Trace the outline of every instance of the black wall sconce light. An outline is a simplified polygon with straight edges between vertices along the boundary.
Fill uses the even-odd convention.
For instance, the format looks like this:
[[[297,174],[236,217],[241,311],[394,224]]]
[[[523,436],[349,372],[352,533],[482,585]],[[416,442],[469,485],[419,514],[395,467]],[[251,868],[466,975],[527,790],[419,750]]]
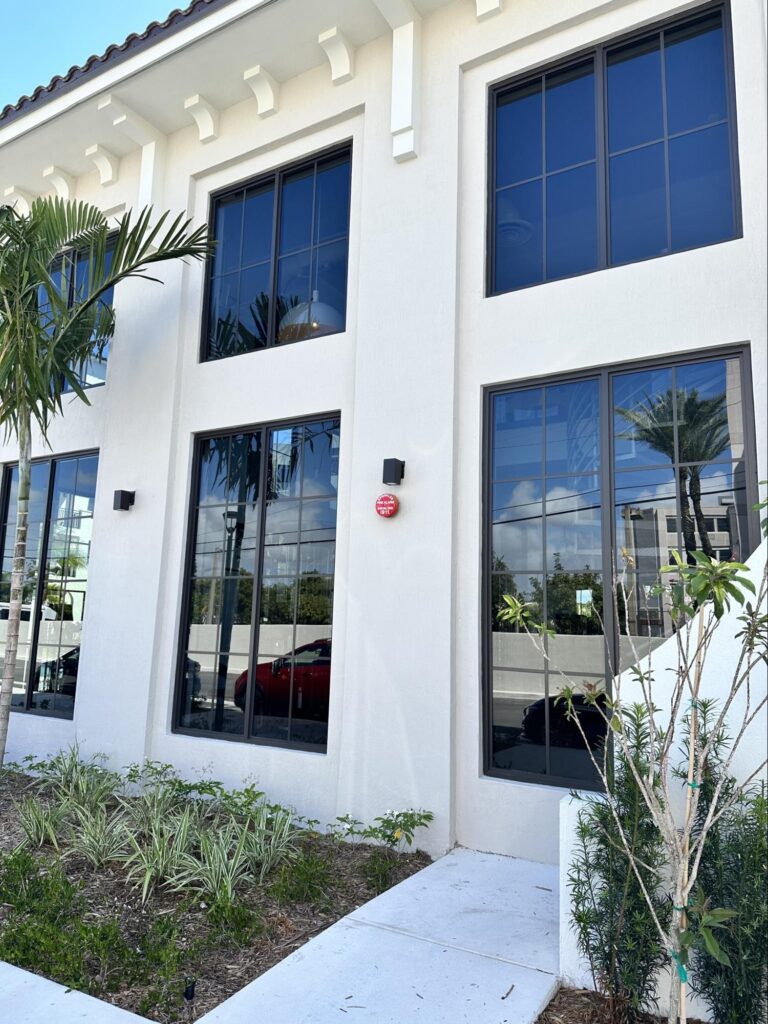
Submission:
[[[125,511],[129,510],[135,503],[135,491],[121,490],[114,491],[113,510]]]
[[[392,458],[383,460],[383,483],[387,485],[400,485],[404,477],[405,466],[405,462],[402,460]]]

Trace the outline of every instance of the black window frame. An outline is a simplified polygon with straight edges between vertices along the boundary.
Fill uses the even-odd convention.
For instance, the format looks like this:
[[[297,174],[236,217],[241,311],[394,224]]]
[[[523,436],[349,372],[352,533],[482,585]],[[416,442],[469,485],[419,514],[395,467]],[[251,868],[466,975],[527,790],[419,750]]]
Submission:
[[[41,618],[39,611],[42,607],[42,602],[46,580],[45,565],[49,546],[56,463],[72,459],[95,457],[100,460],[101,454],[99,449],[84,449],[31,459],[31,465],[48,463],[50,467],[47,489],[45,513],[40,545],[40,565],[35,595],[35,609],[37,613],[33,621],[30,637],[29,654],[30,678],[26,679],[25,706],[11,705],[11,711],[16,714],[26,714],[70,721],[74,719],[74,700],[72,713],[31,707],[32,686],[39,636]],[[6,543],[6,524],[9,511],[7,507],[10,495],[12,470],[18,466],[18,461],[11,461],[0,466],[0,559]]]
[[[78,248],[70,247],[61,251],[57,256],[49,270],[56,269],[57,262],[62,269],[65,263],[69,263],[69,269],[67,281],[67,309],[71,308],[75,300],[77,269],[78,261],[89,254],[88,246]],[[105,373],[105,379],[92,383],[81,380],[80,385],[83,391],[105,386],[107,382]],[[107,254],[111,253],[117,238],[117,231],[109,233],[107,240]],[[65,393],[74,394],[72,388],[66,388]],[[114,286],[112,287],[113,297],[109,304],[111,307],[114,297]],[[102,361],[108,366],[108,357]],[[100,304],[105,300],[99,299]]]
[[[601,530],[603,575],[613,571],[614,525],[612,513],[615,478],[613,420],[610,392],[612,378],[624,373],[729,358],[739,358],[741,392],[744,426],[744,446],[746,518],[750,553],[755,551],[761,540],[759,515],[754,507],[759,500],[754,401],[749,343],[679,352],[665,356],[630,360],[498,383],[484,387],[482,403],[481,598],[480,604],[482,776],[561,788],[602,791],[599,781],[493,767],[492,745],[493,723],[493,623],[491,562],[493,555],[492,530],[492,479],[493,400],[496,395],[535,388],[587,380],[598,380],[600,400],[599,420],[600,448],[599,491],[603,516]],[[603,586],[603,602],[606,692],[610,693],[610,663],[618,664],[618,633],[612,588]]]
[[[277,343],[276,306],[275,300],[277,289],[279,254],[279,232],[283,178],[338,157],[348,156],[350,166],[350,183],[351,178],[353,151],[353,139],[349,139],[252,177],[243,179],[210,193],[208,204],[208,236],[215,239],[216,214],[219,201],[250,189],[273,183],[275,192],[272,224],[269,331],[266,345],[251,352],[238,352],[229,356],[209,357],[209,324],[214,263],[214,255],[209,255],[205,262],[204,286],[198,359],[200,363],[219,362],[226,359],[274,348],[281,348],[310,339],[293,339]],[[349,247],[349,228],[352,200],[350,187],[349,204],[347,212],[347,242]],[[330,337],[347,330],[347,307],[345,303],[344,326],[342,330],[321,337]],[[345,283],[348,297],[349,275],[349,264],[347,260],[347,279]]]
[[[726,243],[743,237],[743,227],[738,142],[737,113],[730,0],[719,0],[695,8],[678,15],[611,38],[566,57],[557,59],[492,85],[488,88],[486,194],[485,297],[490,298],[605,271]],[[607,109],[605,82],[608,50],[640,42],[667,31],[693,23],[717,12],[721,12],[724,50],[724,65],[732,191],[733,234],[729,238],[614,263],[609,258],[610,228],[610,199],[608,182]],[[594,59],[595,93],[597,196],[597,265],[591,269],[521,285],[510,289],[496,290],[494,286],[496,271],[496,114],[499,96],[511,90],[543,80],[548,75],[569,70],[590,59]],[[542,180],[548,175],[543,167]],[[668,153],[664,160],[668,170]]]
[[[329,745],[250,735],[250,724],[253,714],[254,688],[250,678],[257,660],[258,639],[261,608],[261,581],[263,574],[266,522],[266,514],[261,514],[259,524],[259,540],[251,621],[251,636],[248,657],[249,682],[244,711],[244,731],[242,735],[186,727],[179,724],[182,716],[187,652],[186,639],[186,625],[190,610],[192,592],[190,568],[193,564],[196,533],[197,502],[194,496],[199,493],[202,447],[210,438],[227,437],[246,432],[261,432],[263,440],[268,438],[271,430],[303,425],[326,419],[337,419],[341,431],[342,413],[337,409],[296,417],[288,417],[257,423],[241,424],[193,435],[192,443],[192,472],[189,484],[186,535],[182,568],[182,595],[177,623],[178,634],[175,649],[176,664],[173,677],[172,718],[171,730],[173,734],[267,747],[326,754]],[[269,461],[267,445],[263,445],[260,471],[259,503],[265,502]]]

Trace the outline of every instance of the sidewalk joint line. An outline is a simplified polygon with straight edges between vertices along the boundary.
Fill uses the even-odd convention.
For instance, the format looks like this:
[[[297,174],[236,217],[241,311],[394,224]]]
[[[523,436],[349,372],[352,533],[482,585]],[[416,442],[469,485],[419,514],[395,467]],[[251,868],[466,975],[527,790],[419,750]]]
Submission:
[[[368,920],[359,916],[340,919],[339,923],[345,922],[354,925],[376,928],[406,937],[433,944],[443,948],[448,948],[458,951],[505,963],[552,977],[557,977],[557,972],[533,966],[504,956],[487,953],[478,950],[423,936],[409,930]]]

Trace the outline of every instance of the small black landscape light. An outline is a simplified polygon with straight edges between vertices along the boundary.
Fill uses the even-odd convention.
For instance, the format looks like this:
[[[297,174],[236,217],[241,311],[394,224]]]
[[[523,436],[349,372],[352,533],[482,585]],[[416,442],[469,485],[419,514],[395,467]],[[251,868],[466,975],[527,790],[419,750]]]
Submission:
[[[402,460],[391,458],[383,460],[383,483],[387,485],[400,485],[404,477],[405,462]]]
[[[185,980],[186,986],[184,990],[183,997],[187,1003],[191,1003],[195,998],[196,979],[187,977]]]
[[[134,505],[135,499],[135,491],[121,490],[116,490],[114,493],[113,510],[127,511]]]

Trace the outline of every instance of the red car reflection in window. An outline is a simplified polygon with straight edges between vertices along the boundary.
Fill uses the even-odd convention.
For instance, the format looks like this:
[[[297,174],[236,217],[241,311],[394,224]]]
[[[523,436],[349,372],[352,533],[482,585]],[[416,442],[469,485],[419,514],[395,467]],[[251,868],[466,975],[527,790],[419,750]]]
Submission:
[[[327,721],[330,685],[331,639],[327,638],[306,644],[270,662],[257,665],[254,674],[254,714],[283,716],[289,704],[291,689],[291,671],[293,667],[293,713],[301,718]],[[234,703],[244,712],[246,702],[248,673],[244,672],[235,680]]]

